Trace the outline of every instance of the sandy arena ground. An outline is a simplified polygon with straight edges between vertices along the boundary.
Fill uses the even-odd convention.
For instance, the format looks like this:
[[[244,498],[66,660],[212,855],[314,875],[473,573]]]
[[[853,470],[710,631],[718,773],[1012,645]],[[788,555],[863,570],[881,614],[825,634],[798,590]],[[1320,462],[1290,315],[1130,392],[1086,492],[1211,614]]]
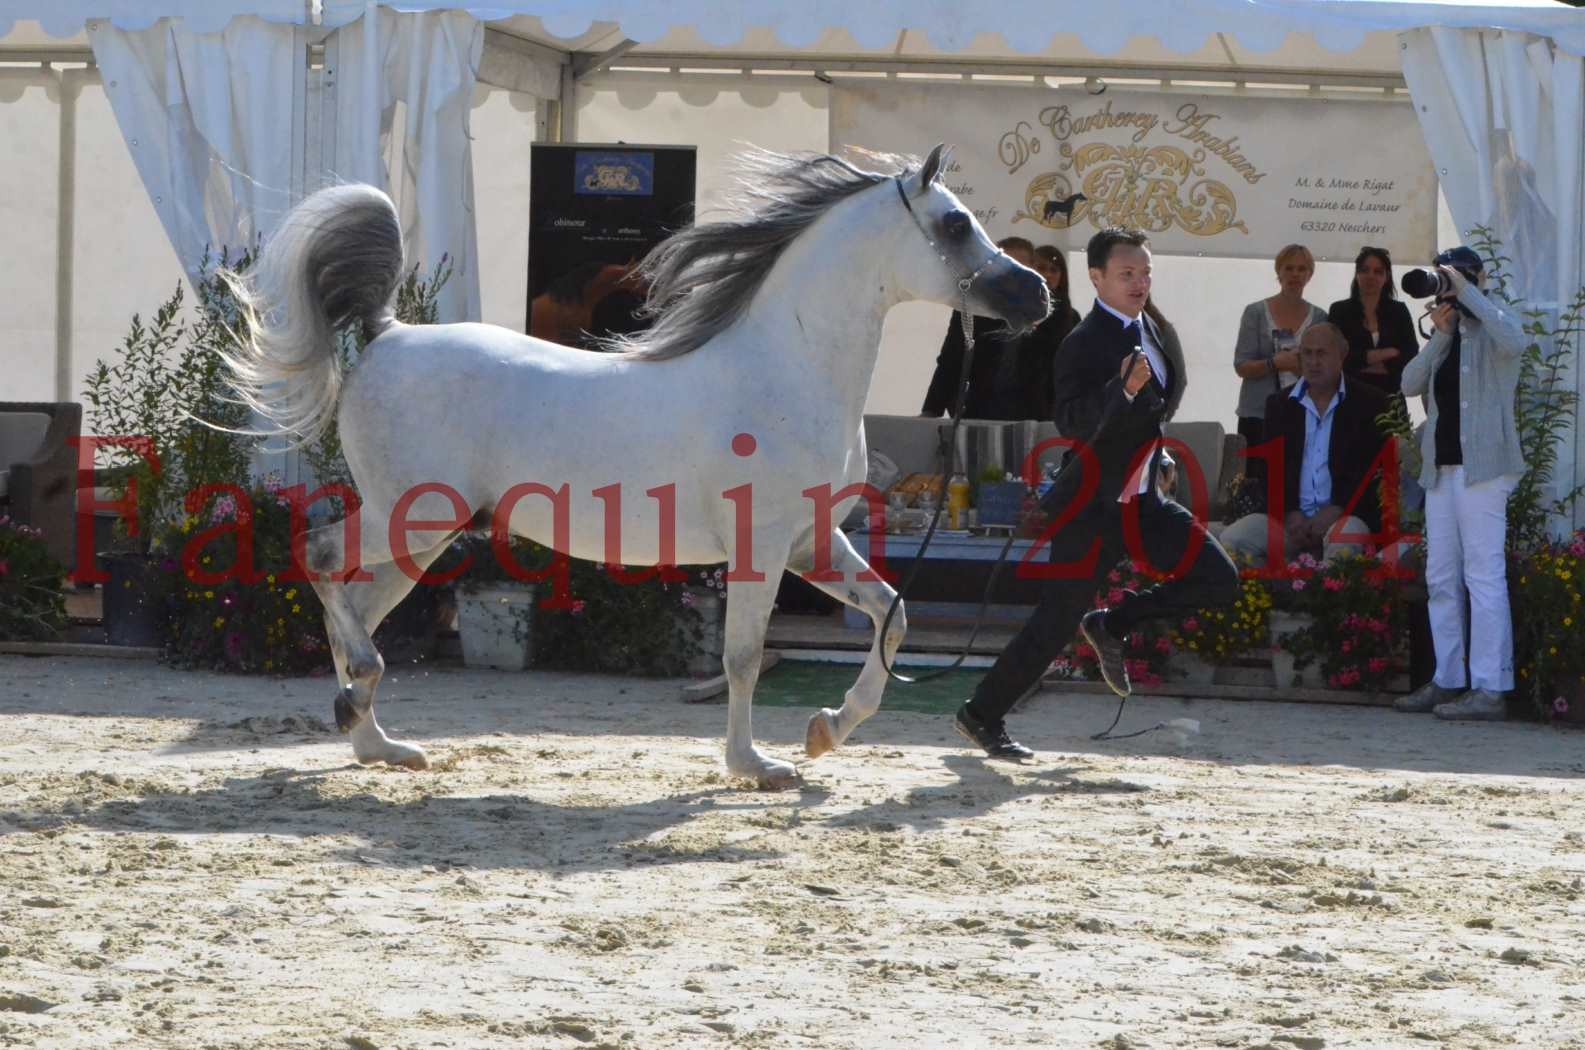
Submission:
[[[1013,717],[1016,732],[1042,754],[1026,767],[987,763],[965,751],[942,717],[883,711],[843,751],[806,766],[803,792],[760,794],[725,780],[720,754],[724,707],[678,703],[673,682],[444,670],[388,677],[380,714],[392,735],[426,744],[437,768],[425,774],[357,767],[331,728],[329,680],[270,681],[176,672],[142,661],[0,658],[0,1046],[39,1048],[348,1048],[1073,1047],[1585,1047],[1585,735],[1525,725],[1452,725],[1371,708],[1136,700],[1124,726],[1185,715],[1202,720],[1205,734],[1181,747],[1157,737],[1103,745],[1085,739],[1112,715],[1102,698],[1043,693]],[[807,711],[762,707],[754,720],[761,740],[783,758],[800,748]]]

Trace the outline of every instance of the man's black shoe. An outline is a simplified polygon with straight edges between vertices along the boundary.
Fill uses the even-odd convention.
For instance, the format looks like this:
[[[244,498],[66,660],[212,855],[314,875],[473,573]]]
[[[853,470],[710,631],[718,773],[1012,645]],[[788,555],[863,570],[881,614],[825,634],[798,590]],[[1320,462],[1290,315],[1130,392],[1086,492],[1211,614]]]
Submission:
[[[972,713],[966,701],[957,711],[954,721],[955,729],[965,738],[983,749],[990,758],[1024,759],[1033,757],[1035,752],[1010,738],[1003,722],[999,721],[993,725],[983,722]]]
[[[1131,686],[1125,663],[1125,649],[1123,641],[1114,637],[1105,625],[1106,609],[1095,609],[1086,614],[1081,621],[1080,630],[1087,643],[1095,650],[1101,674],[1109,687],[1120,697],[1128,697],[1131,693]]]

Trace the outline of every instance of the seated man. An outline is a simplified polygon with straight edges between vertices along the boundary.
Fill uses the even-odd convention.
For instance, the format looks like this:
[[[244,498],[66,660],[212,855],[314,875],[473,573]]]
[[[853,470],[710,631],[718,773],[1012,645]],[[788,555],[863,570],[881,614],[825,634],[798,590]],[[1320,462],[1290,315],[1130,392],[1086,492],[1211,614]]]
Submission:
[[[1278,441],[1276,463],[1283,472],[1284,560],[1291,560],[1306,552],[1328,560],[1343,554],[1362,553],[1363,537],[1380,528],[1380,504],[1374,479],[1361,493],[1351,515],[1345,517],[1344,508],[1359,489],[1386,441],[1375,420],[1387,407],[1386,395],[1366,384],[1346,384],[1342,369],[1349,347],[1339,328],[1329,323],[1318,323],[1305,330],[1298,350],[1302,379],[1289,391],[1269,396],[1266,407],[1264,441]],[[1266,561],[1269,523],[1266,514],[1250,514],[1229,525],[1219,537],[1226,550],[1259,564]]]

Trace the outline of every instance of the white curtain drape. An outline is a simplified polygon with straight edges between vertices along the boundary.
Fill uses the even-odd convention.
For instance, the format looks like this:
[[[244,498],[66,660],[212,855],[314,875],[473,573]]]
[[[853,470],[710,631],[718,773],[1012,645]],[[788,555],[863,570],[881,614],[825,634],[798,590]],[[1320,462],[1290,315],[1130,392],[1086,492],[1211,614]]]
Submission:
[[[470,113],[484,36],[481,22],[464,12],[400,13],[370,2],[359,19],[336,30],[326,44],[327,73],[333,74],[333,100],[326,109],[334,124],[334,147],[326,153],[325,164],[334,179],[372,183],[392,193],[399,205],[409,261],[427,274],[445,257],[452,271],[439,299],[440,321],[480,319],[477,238],[475,229]]]
[[[1510,260],[1511,290],[1555,321],[1585,280],[1585,59],[1558,48],[1552,39],[1511,31],[1432,28],[1401,34],[1404,75],[1454,219],[1463,236],[1476,224],[1490,227]],[[1585,438],[1576,426],[1574,443],[1564,450],[1559,466],[1559,490],[1585,481]],[[1575,339],[1574,388],[1585,394],[1585,371],[1576,355],[1585,350]],[[1576,521],[1585,520],[1585,508],[1576,509]]]
[[[302,49],[295,46],[293,26],[240,16],[216,32],[194,33],[181,19],[163,19],[144,29],[123,30],[106,21],[91,23],[89,37],[113,112],[154,208],[189,277],[195,276],[207,255],[244,250],[270,231],[290,205],[293,148],[293,84],[303,77]]]
[[[1585,159],[1585,89],[1582,85],[1583,58],[1557,50],[1550,40],[1516,32],[1430,28],[1403,33],[1403,69],[1431,155],[1439,171],[1453,217],[1462,233],[1479,224],[1492,228],[1512,258],[1517,291],[1534,303],[1566,302],[1581,285],[1581,257],[1585,247],[1585,189],[1582,185],[1582,163]]]

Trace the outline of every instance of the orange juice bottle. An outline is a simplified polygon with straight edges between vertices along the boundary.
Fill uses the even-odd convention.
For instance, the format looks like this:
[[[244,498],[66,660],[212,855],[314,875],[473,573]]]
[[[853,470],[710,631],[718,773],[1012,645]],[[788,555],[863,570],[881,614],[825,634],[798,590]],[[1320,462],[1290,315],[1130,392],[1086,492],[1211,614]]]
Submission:
[[[970,494],[970,486],[966,477],[961,472],[952,476],[947,488],[949,520],[949,528],[956,530],[965,527]]]

